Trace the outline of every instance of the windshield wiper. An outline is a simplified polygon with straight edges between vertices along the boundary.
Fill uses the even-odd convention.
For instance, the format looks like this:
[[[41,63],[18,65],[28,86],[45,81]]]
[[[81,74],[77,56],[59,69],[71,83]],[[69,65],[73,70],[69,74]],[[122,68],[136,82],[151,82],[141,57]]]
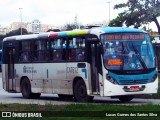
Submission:
[[[125,69],[124,68],[124,56],[123,55],[125,54],[124,47],[124,42],[122,42],[122,53],[121,58],[123,62],[123,65],[121,66],[120,67],[121,70]]]
[[[141,56],[140,56],[138,51],[133,44],[132,42],[132,45],[133,49],[136,54],[136,55],[142,66],[146,71],[147,69],[147,67],[144,61]]]

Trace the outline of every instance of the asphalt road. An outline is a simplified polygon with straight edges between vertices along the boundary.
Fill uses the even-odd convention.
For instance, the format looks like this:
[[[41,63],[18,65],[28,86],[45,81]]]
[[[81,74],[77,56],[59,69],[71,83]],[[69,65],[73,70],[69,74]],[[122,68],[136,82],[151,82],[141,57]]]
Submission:
[[[3,90],[2,85],[2,80],[1,76],[2,76],[0,72],[0,103],[4,104],[7,103],[14,103],[31,104],[38,104],[42,105],[49,104],[53,104],[57,105],[64,104],[74,104],[78,103],[76,102],[72,99],[68,99],[62,100],[55,94],[42,94],[40,98],[41,99],[23,99],[21,93],[9,93]],[[130,102],[126,103],[122,103],[117,99],[112,99],[108,97],[94,97],[93,103],[102,104],[112,104],[129,105],[140,105],[150,103],[155,104],[159,104],[160,106],[160,99],[138,99],[136,98],[134,99]]]

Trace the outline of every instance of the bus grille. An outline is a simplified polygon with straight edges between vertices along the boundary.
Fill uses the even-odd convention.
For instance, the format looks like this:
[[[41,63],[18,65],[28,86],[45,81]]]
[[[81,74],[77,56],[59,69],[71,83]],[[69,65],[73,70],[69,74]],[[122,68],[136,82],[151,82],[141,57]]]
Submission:
[[[139,79],[137,80],[119,80],[119,84],[122,85],[127,85],[140,84],[145,84],[149,82],[149,79]]]

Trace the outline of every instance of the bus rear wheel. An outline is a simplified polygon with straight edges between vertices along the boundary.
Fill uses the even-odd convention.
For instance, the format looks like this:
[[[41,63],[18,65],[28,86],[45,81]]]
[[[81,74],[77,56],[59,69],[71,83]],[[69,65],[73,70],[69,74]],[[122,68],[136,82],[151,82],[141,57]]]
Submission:
[[[85,84],[83,80],[78,80],[75,84],[74,88],[73,92],[74,90],[74,97],[76,101],[81,102],[88,102],[93,100],[93,96],[88,96],[87,93],[87,89]]]
[[[131,101],[134,97],[134,95],[126,95],[122,96],[119,96],[118,99],[122,102],[127,102]]]
[[[30,83],[28,79],[28,77],[27,79],[26,77],[22,79],[21,88],[21,90],[23,98],[28,99],[32,98],[31,87]]]

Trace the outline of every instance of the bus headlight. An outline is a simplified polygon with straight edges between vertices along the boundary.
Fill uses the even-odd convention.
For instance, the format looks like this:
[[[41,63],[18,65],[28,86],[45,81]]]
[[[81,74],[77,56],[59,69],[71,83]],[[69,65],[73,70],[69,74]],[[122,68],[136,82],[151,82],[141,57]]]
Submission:
[[[152,78],[151,82],[154,82],[155,81],[157,77],[157,72]]]
[[[117,81],[109,75],[107,73],[106,78],[107,80],[114,84],[117,84]]]

